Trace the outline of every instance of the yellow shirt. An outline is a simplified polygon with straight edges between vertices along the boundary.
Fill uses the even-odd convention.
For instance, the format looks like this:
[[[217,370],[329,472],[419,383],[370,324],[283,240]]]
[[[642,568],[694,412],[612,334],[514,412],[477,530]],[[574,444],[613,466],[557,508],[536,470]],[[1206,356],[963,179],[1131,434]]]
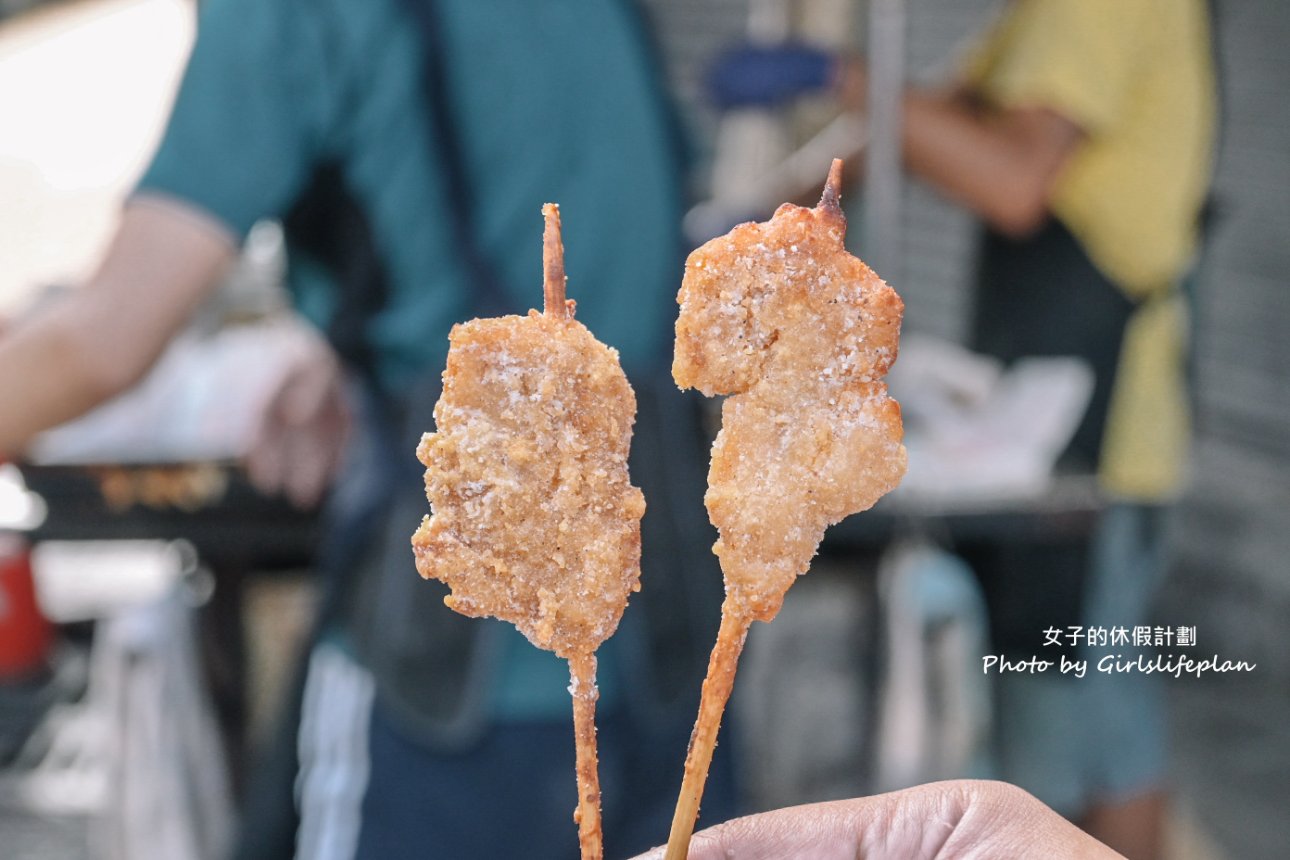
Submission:
[[[968,63],[964,83],[988,103],[1001,108],[1044,107],[1079,125],[1085,136],[1055,181],[1048,207],[1082,244],[1094,264],[1140,306],[1127,328],[1103,449],[1101,475],[1106,489],[1129,498],[1158,499],[1173,493],[1179,485],[1186,446],[1187,410],[1182,378],[1184,313],[1174,288],[1195,254],[1197,218],[1210,178],[1215,105],[1207,13],[1203,0],[1016,0]]]

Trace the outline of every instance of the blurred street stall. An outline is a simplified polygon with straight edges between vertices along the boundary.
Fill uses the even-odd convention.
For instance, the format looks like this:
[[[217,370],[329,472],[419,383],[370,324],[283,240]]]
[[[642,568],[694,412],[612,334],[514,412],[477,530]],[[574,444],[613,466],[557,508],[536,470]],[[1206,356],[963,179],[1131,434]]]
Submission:
[[[11,513],[24,497],[50,510],[21,524],[23,539],[37,544],[31,565],[43,615],[72,637],[53,646],[27,687],[0,689],[0,723],[6,746],[0,759],[0,853],[14,857],[213,858],[223,857],[233,829],[233,789],[244,765],[252,716],[263,728],[275,709],[284,670],[266,665],[258,645],[271,638],[273,660],[287,661],[313,607],[306,601],[273,599],[281,615],[271,632],[257,618],[246,624],[244,592],[262,593],[262,570],[299,569],[310,559],[317,536],[314,516],[251,490],[239,463],[269,396],[264,383],[315,335],[283,311],[281,231],[268,223],[251,232],[241,262],[158,366],[138,387],[86,417],[49,432],[35,446],[20,475],[35,492],[21,498],[0,480],[0,507]],[[193,36],[194,5],[186,0],[65,0],[0,8],[0,110],[7,117],[0,147],[0,319],[41,313],[87,276],[115,227],[121,203],[154,148]]]
[[[198,567],[194,549],[182,543],[109,541],[40,544],[33,563],[43,590],[42,606],[55,622],[93,622],[86,689],[80,700],[54,706],[18,756],[9,787],[24,807],[40,815],[88,815],[95,855],[114,860],[180,859],[213,860],[223,857],[232,834],[232,802],[225,745],[219,733],[201,665],[194,613],[211,591],[210,572]]]

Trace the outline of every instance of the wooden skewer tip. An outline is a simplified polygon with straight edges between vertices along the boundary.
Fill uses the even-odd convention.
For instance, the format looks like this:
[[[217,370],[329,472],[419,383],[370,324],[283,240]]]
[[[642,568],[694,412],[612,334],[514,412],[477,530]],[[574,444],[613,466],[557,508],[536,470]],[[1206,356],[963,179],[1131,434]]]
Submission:
[[[838,157],[832,160],[820,202],[820,208],[841,212],[840,203],[843,167],[843,160]]]
[[[545,203],[542,208],[544,219],[543,254],[544,284],[544,313],[549,316],[568,319],[572,314],[572,303],[566,300],[566,278],[564,266],[561,223],[558,203]]]

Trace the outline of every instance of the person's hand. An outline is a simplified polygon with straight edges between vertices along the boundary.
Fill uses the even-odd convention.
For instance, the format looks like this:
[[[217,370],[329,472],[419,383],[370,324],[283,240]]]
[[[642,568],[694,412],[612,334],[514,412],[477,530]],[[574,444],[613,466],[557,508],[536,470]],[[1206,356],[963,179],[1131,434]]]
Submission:
[[[729,821],[693,835],[687,860],[784,860],[788,858],[892,860],[928,860],[1042,858],[1050,860],[1112,860],[1120,855],[1088,836],[1025,791],[1005,783],[978,781],[953,781],[936,783],[873,797],[793,807]],[[659,848],[640,856],[637,860],[662,860],[665,849]]]
[[[714,104],[720,109],[775,106],[805,94],[827,90],[835,84],[839,68],[838,58],[829,51],[799,43],[785,43],[777,45],[741,45],[728,50],[720,56],[709,70],[707,78],[708,93]]]
[[[295,506],[307,509],[317,504],[337,471],[348,435],[350,413],[345,396],[343,375],[339,362],[331,348],[318,337],[303,338],[289,357],[289,365],[264,409],[245,463],[249,480],[259,491],[268,495],[284,494]]]

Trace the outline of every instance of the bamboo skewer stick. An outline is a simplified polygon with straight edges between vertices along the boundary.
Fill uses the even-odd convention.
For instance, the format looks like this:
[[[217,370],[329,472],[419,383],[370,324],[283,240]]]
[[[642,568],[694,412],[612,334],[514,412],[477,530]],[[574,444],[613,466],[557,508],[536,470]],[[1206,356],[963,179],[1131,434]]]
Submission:
[[[596,681],[596,657],[593,653],[571,655],[569,659],[574,723],[578,801],[573,820],[578,824],[581,860],[603,860],[603,837],[601,819],[595,720],[595,707],[598,696]],[[544,314],[549,317],[567,319],[572,317],[575,303],[567,299],[560,215],[558,204],[548,203],[542,207],[544,218],[543,253],[543,272]]]
[[[596,744],[595,705],[598,698],[596,683],[596,659],[593,653],[569,658],[573,704],[578,792],[578,805],[573,816],[579,827],[579,843],[583,860],[603,860],[603,839],[600,808],[600,789],[598,775],[598,760]]]
[[[685,860],[697,817],[724,710],[732,691],[737,665],[751,622],[747,615],[734,611],[728,599],[722,613],[722,619],[716,643],[711,654],[707,675],[703,684],[699,712],[692,735],[686,760],[682,786],[671,827],[665,860]]]

